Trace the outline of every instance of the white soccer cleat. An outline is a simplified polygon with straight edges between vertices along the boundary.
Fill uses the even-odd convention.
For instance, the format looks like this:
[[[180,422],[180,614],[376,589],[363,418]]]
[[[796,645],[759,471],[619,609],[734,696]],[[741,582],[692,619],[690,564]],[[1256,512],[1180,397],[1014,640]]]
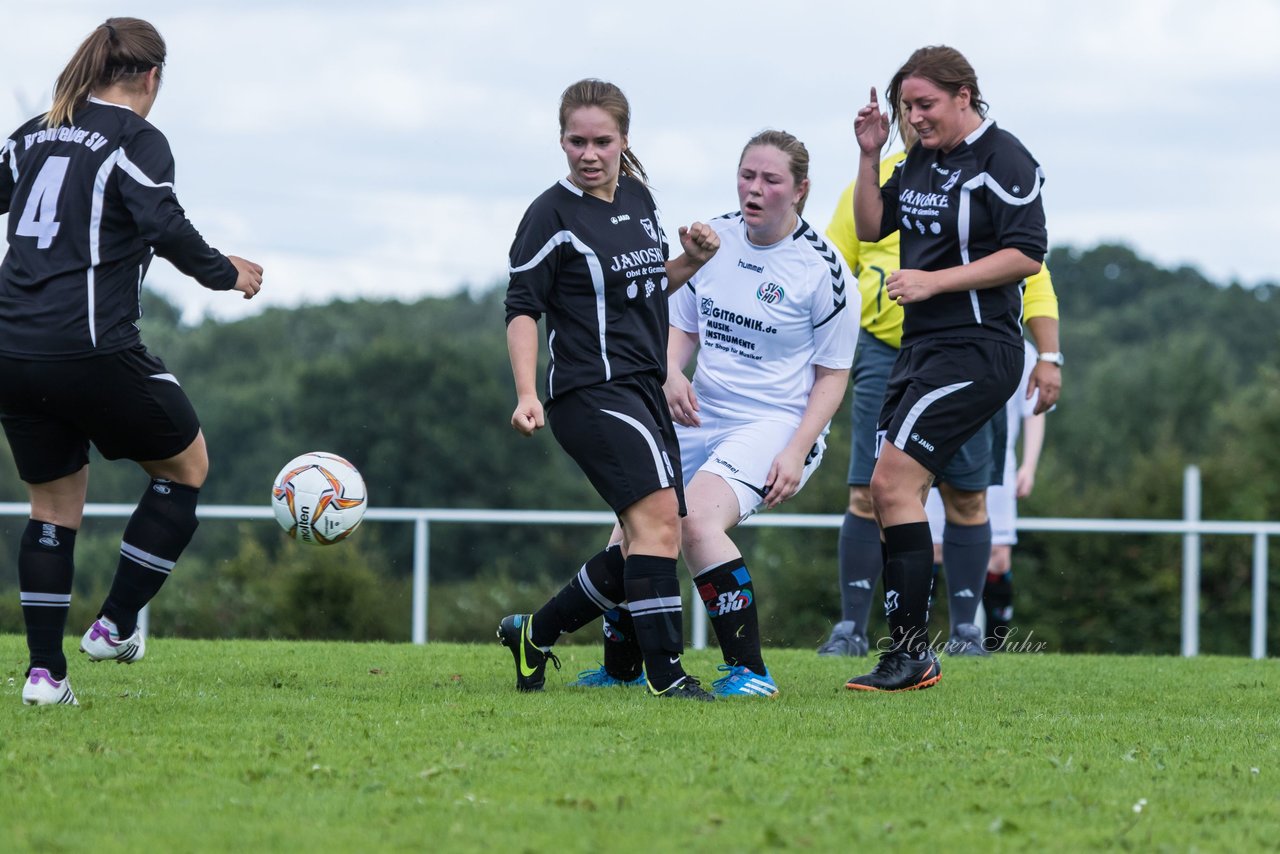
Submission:
[[[132,635],[122,640],[119,637],[116,625],[110,620],[104,617],[99,617],[81,639],[80,649],[93,662],[109,660],[130,664],[143,659],[145,652],[145,641],[140,628],[136,628]]]
[[[22,691],[22,701],[24,705],[79,705],[69,683],[69,679],[55,680],[46,668],[31,668]]]

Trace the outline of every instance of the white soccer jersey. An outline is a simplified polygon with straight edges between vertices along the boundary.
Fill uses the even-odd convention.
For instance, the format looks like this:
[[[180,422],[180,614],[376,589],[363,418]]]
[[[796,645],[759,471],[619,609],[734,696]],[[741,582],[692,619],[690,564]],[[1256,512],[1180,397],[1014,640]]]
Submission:
[[[702,411],[733,419],[776,419],[799,425],[814,381],[814,365],[838,370],[851,368],[858,332],[858,310],[846,310],[847,287],[853,281],[840,254],[801,218],[795,231],[776,244],[759,248],[749,242],[741,215],[736,213],[711,221],[721,240],[720,250],[683,288],[670,297],[670,322],[674,327],[699,336],[700,347],[693,384]]]

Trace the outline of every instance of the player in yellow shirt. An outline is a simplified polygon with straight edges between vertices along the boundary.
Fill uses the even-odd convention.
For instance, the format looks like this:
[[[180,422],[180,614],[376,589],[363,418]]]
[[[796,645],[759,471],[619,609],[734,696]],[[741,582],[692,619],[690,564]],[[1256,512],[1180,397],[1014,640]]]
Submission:
[[[857,277],[861,300],[861,330],[853,368],[852,428],[849,501],[840,534],[838,554],[842,617],[818,652],[825,656],[865,656],[869,650],[866,628],[876,584],[883,570],[880,534],[872,507],[870,483],[879,445],[878,424],[889,373],[898,354],[903,330],[903,308],[885,293],[885,279],[899,267],[900,232],[895,231],[879,242],[858,241],[855,230],[853,200],[855,182],[850,183],[838,202],[827,233]],[[944,545],[951,619],[948,652],[982,654],[982,635],[975,622],[991,549],[991,531],[986,510],[985,492],[1004,457],[993,450],[1005,447],[997,417],[959,450],[938,482],[946,509]],[[1026,389],[1040,389],[1040,411],[1045,411],[1056,401],[1061,385],[1061,356],[1058,333],[1058,306],[1048,269],[1042,266],[1040,273],[1026,280],[1022,315],[1041,353]],[[882,186],[907,153],[900,150],[881,160],[880,179]],[[916,143],[914,132],[905,122],[898,130],[908,148]]]

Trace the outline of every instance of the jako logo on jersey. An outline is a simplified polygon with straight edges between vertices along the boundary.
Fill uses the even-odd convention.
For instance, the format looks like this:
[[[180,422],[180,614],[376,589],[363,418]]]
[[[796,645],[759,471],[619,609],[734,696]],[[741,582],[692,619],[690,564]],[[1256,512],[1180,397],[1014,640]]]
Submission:
[[[944,192],[949,191],[955,186],[961,174],[961,170],[956,169],[950,176],[941,188]]]
[[[700,302],[700,310],[702,315],[709,316],[714,313],[714,299],[707,297],[703,297]]]
[[[654,247],[629,252],[613,256],[611,270],[618,271],[648,264],[666,264],[661,248]]]
[[[642,218],[640,222],[646,233],[652,240],[657,241],[658,239],[656,230],[651,220],[647,218]]]
[[[709,616],[715,618],[733,612],[742,610],[752,604],[751,592],[746,590],[737,590],[722,593],[713,601],[708,601],[706,605]]]
[[[750,270],[757,273],[763,273],[763,267],[743,261],[744,260],[738,259],[738,267]]]
[[[784,289],[778,284],[771,282],[767,282],[760,285],[756,295],[757,299],[770,305],[782,302],[785,295]]]
[[[913,433],[910,437],[912,441],[918,444],[932,453],[935,449],[934,445],[933,445],[924,439],[917,433]]]
[[[613,224],[617,224],[630,221],[630,216],[627,214],[623,214],[611,217],[610,221]]]

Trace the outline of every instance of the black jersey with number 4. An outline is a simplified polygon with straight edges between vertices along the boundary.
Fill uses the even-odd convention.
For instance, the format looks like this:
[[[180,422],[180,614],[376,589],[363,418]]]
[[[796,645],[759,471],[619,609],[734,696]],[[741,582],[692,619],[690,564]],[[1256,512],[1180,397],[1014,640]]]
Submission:
[[[1039,264],[1048,248],[1041,189],[1044,177],[1040,166],[1018,140],[988,119],[950,152],[927,149],[917,143],[881,188],[883,207],[880,239],[899,229],[901,233],[901,269],[936,271],[971,263],[1006,248],[1017,249]],[[936,295],[921,302],[904,305],[903,346],[925,336],[1002,339],[1021,344],[1022,280],[1005,285]]]
[[[651,194],[642,182],[622,175],[611,203],[584,192],[564,179],[540,195],[527,210],[519,226],[510,253],[510,281],[506,299],[507,322],[521,314],[537,319],[545,313],[549,354],[547,393],[549,400],[575,389],[646,371],[665,380],[668,325],[666,262],[668,247]]]
[[[237,279],[236,269],[226,257],[209,247],[188,220],[173,191],[174,162],[167,140],[156,128],[128,108],[91,99],[76,109],[72,123],[47,129],[42,116],[30,120],[5,141],[0,149],[0,213],[8,212],[8,251],[0,268],[0,354],[33,359],[66,359],[122,350],[139,343],[140,287],[154,252],[210,289],[231,290]]]

